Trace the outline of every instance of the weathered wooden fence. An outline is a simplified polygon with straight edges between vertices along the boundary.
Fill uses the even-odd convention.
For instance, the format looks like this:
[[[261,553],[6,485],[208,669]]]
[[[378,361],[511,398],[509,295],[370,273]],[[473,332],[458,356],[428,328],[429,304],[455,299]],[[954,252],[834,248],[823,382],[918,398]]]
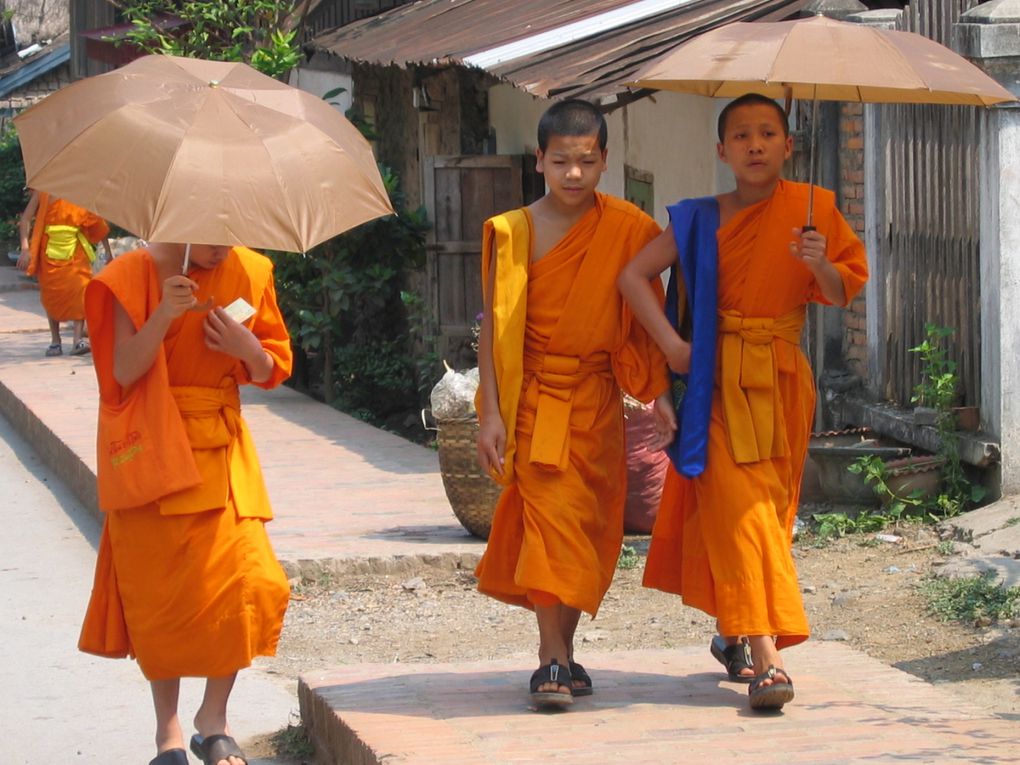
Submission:
[[[878,107],[882,151],[875,158],[885,164],[880,176],[886,180],[877,204],[880,253],[875,253],[879,267],[873,277],[882,280],[878,292],[882,306],[868,306],[881,317],[878,331],[880,368],[872,371],[874,389],[898,404],[909,405],[914,386],[920,381],[919,357],[908,350],[924,340],[926,323],[956,329],[949,344],[951,355],[957,362],[962,404],[977,405],[980,397],[979,182],[978,110],[972,107],[898,106]],[[953,25],[961,13],[979,2],[964,0],[918,0],[902,13],[900,27],[950,46]]]

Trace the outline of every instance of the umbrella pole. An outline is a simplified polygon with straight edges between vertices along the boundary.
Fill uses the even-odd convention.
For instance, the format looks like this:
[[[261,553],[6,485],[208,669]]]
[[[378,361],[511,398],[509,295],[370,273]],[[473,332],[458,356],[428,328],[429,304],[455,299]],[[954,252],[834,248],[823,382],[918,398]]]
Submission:
[[[190,255],[191,243],[186,244],[184,259],[183,264],[182,273],[186,275],[189,267]]]
[[[817,94],[813,97],[809,147],[809,166],[808,170],[809,190],[809,194],[807,216],[807,224],[803,227],[803,231],[812,231],[816,229],[813,223],[813,197],[815,180],[815,160],[817,128],[819,108]]]

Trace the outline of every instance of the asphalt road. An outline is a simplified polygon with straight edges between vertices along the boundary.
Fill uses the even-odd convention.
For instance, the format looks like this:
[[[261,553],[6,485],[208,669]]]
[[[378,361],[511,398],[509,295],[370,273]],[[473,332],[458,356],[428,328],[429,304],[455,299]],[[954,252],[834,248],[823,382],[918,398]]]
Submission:
[[[0,632],[3,657],[0,661],[0,764],[5,765],[40,765],[44,763],[123,765],[144,765],[155,755],[150,688],[133,661],[100,659],[79,652],[76,647],[82,616],[90,593],[99,529],[95,521],[44,466],[29,445],[0,416]],[[231,703],[232,726],[239,740],[280,730],[297,714],[296,680],[275,678],[255,669],[241,673]],[[188,724],[201,698],[201,680],[183,681],[180,717]],[[273,765],[271,760],[252,760],[252,765]]]

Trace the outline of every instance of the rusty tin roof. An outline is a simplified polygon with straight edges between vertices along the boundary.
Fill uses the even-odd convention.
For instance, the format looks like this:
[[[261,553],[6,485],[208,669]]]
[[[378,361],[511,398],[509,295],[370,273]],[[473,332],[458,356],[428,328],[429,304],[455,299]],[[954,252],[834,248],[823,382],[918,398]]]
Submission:
[[[735,21],[776,21],[797,13],[809,0],[605,0],[514,0],[422,0],[319,35],[311,43],[311,48],[357,62],[381,65],[462,65],[481,69],[536,96],[601,98],[626,92],[625,85],[640,66],[704,31]]]

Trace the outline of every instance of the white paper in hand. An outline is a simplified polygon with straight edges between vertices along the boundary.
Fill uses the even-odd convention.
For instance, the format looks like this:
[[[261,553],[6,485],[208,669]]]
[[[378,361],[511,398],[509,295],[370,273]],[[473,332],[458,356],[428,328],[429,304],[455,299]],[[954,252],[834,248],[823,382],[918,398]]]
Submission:
[[[233,320],[239,323],[243,323],[255,314],[255,310],[243,297],[239,297],[234,301],[223,309]]]

